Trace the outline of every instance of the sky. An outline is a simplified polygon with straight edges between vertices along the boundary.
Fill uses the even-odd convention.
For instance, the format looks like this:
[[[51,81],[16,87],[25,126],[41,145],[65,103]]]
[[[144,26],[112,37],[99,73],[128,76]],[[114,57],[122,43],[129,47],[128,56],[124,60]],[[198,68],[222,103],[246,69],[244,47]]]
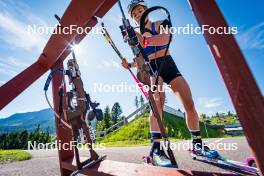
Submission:
[[[35,25],[44,27],[57,25],[57,21],[54,17],[55,13],[62,16],[70,1],[68,0],[41,0],[37,1],[25,0],[16,1],[14,0],[0,0],[0,86],[2,85],[36,61],[41,53],[51,34],[35,34],[27,32],[27,27]],[[180,71],[188,82],[190,86],[195,104],[199,114],[204,113],[211,115],[217,112],[225,112],[230,111],[235,112],[228,93],[215,62],[202,35],[185,35],[174,35],[170,48],[170,52]],[[101,108],[105,108],[108,104],[111,108],[115,102],[119,102],[123,110],[123,114],[127,115],[135,110],[134,100],[136,96],[142,95],[138,92],[128,92],[124,93],[116,92],[98,92],[94,85],[117,85],[124,84],[133,85],[135,84],[129,73],[121,67],[119,59],[110,46],[100,34],[89,34],[76,48],[76,54],[82,75],[85,89],[89,92],[93,100],[101,103]],[[235,37],[257,82],[260,89],[263,95],[264,89],[264,79],[263,75],[264,61],[264,15],[262,11],[264,4],[263,0],[244,0],[242,4],[235,0],[218,0],[217,2],[229,25],[233,27],[238,27],[238,33]],[[48,108],[48,104],[45,100],[43,89],[48,73],[46,73],[9,104],[0,111],[0,118],[4,118],[16,113],[35,111]],[[146,0],[149,6],[161,5],[170,10],[173,26],[184,26],[188,24],[198,25],[196,20],[186,0]],[[121,15],[117,3],[102,19],[113,39],[124,56],[131,61],[133,57],[130,49],[126,43],[124,43],[119,29],[121,22]],[[167,105],[176,109],[183,109],[174,93],[167,93]],[[125,8],[129,2],[128,0],[121,0]],[[48,94],[51,101],[51,89]],[[131,21],[132,25],[136,26],[132,19]]]

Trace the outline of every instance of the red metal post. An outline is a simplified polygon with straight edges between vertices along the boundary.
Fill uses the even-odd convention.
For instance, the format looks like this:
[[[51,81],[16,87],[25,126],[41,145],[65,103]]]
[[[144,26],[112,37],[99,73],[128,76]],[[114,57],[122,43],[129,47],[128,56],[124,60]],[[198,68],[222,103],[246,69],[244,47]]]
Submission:
[[[263,148],[264,140],[264,99],[250,70],[240,49],[233,35],[217,34],[211,34],[207,31],[205,31],[204,36],[208,44],[217,64],[229,93],[245,133],[246,138],[254,156],[256,159],[258,168],[259,168],[262,174],[264,174],[264,152]],[[189,0],[192,9],[200,25],[208,25],[215,28],[220,27],[228,28],[228,25],[220,10],[217,5],[215,0]]]
[[[74,151],[72,150],[64,150],[63,145],[64,143],[65,145],[65,146],[69,147],[72,140],[72,133],[70,129],[66,127],[64,128],[63,128],[58,125],[58,121],[59,122],[57,117],[55,117],[55,122],[57,138],[58,150],[61,175],[63,176],[67,176],[71,174],[72,171],[68,170],[70,169],[64,168],[62,166],[62,161],[69,161],[73,160],[74,156]],[[59,74],[54,74],[53,76],[52,83],[53,101],[54,105],[54,109],[58,114],[59,106],[59,97],[58,93],[60,85],[61,85],[61,81],[64,76],[65,75]],[[63,62],[57,62],[52,68],[52,69],[63,68]],[[63,100],[63,105],[65,108],[66,104],[66,99],[64,95]],[[62,118],[65,119],[64,114],[62,114]],[[65,96],[66,89],[64,89],[64,94]]]

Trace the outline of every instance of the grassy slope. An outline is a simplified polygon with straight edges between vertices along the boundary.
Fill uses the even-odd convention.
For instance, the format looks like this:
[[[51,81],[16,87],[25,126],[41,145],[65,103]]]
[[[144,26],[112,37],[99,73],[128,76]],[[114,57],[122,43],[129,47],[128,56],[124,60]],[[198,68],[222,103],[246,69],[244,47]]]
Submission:
[[[240,123],[238,119],[233,116],[227,116],[223,117],[213,117],[208,120],[209,124],[214,125],[222,125],[235,124]]]
[[[100,142],[109,143],[111,147],[115,145],[115,144],[124,146],[135,145],[148,145],[149,143],[150,136],[149,131],[148,114],[144,114],[136,119],[132,122],[124,126],[118,131],[113,133],[107,137],[103,140]],[[164,116],[164,122],[166,129],[167,132],[169,136],[170,137],[174,139],[190,139],[190,134],[188,128],[186,127],[185,120],[181,118],[165,113]],[[217,130],[208,128],[208,131],[209,137],[223,137],[224,135],[224,131],[222,130]],[[203,124],[201,124],[201,132],[203,137],[206,137],[205,129]]]
[[[32,157],[31,154],[28,153],[24,151],[20,150],[0,150],[0,164],[13,162],[14,161],[21,161],[30,159]]]

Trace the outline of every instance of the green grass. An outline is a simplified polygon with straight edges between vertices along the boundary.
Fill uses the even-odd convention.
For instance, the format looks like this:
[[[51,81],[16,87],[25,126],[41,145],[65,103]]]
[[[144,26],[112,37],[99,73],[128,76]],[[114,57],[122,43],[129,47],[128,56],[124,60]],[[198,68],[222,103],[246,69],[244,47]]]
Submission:
[[[113,133],[101,141],[97,142],[98,143],[105,143],[106,148],[107,147],[120,146],[139,146],[150,145],[149,123],[148,119],[149,115],[148,113],[145,114],[139,117],[132,122],[124,126],[119,130]],[[190,132],[189,131],[186,125],[185,120],[179,117],[174,116],[167,113],[164,113],[164,122],[166,131],[172,141],[181,140],[186,140],[191,138]],[[225,137],[224,130],[222,129],[217,130],[211,128],[207,128],[208,132],[210,138]],[[203,124],[202,123],[200,124],[201,128],[201,133],[203,137],[206,137],[206,134],[205,129]]]
[[[127,147],[142,146],[148,146],[150,145],[150,141],[148,140],[127,140],[123,141],[102,142],[99,143],[104,143],[104,147]]]
[[[172,137],[178,139],[190,139],[191,137],[190,133],[186,125],[186,123],[184,119],[165,113],[164,116],[164,122],[166,129],[167,134],[168,132],[169,137]],[[218,129],[218,130],[207,127],[208,134],[209,138],[225,137],[224,129]],[[200,123],[201,134],[203,138],[205,138],[207,137],[205,128],[203,123]]]
[[[32,155],[24,151],[20,150],[0,150],[0,164],[13,162],[16,161],[21,161],[30,159],[32,156]]]
[[[132,122],[122,127],[119,131],[115,132],[114,132],[109,136],[105,138],[102,142],[106,143],[110,142],[123,141],[143,141],[150,138],[149,131],[149,127],[147,117],[148,119],[148,114],[146,114],[138,118]]]
[[[213,117],[209,119],[206,120],[208,124],[215,125],[224,125],[235,124],[240,123],[238,119],[236,117],[232,116],[226,116],[222,117]]]
[[[101,144],[103,143],[104,145],[104,147],[128,147],[145,146],[149,146],[151,144],[149,139],[145,139],[143,140],[130,140],[120,141],[106,142],[106,143],[104,142],[96,142],[96,144]],[[170,137],[170,141],[173,142],[179,141],[179,139],[171,138]]]

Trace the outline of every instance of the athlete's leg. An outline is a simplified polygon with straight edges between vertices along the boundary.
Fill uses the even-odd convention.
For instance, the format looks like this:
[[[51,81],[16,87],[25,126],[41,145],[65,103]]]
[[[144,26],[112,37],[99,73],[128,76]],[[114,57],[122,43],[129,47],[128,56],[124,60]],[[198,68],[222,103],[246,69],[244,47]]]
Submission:
[[[199,119],[193,100],[190,88],[187,82],[182,76],[178,76],[169,83],[174,93],[176,94],[184,108],[186,113],[186,123],[191,133],[193,138],[193,141],[196,145],[196,143],[200,143],[200,145],[202,141],[201,140],[199,123]]]
[[[184,107],[185,110],[187,115],[186,120],[187,125],[192,135],[193,151],[196,155],[199,155],[204,156],[210,158],[218,158],[219,156],[218,152],[214,150],[210,150],[207,146],[204,146],[201,138],[200,131],[199,122],[199,118],[196,110],[195,107],[192,96],[191,91],[188,84],[185,79],[181,76],[174,78],[170,83],[170,85],[175,94],[179,97],[179,99]]]
[[[170,83],[171,88],[175,94],[176,94],[179,99],[185,110],[187,115],[186,120],[187,125],[190,130],[199,130],[199,120],[197,112],[195,108],[191,92],[190,88],[186,80],[181,76],[180,76],[178,77],[177,77],[173,80]]]

